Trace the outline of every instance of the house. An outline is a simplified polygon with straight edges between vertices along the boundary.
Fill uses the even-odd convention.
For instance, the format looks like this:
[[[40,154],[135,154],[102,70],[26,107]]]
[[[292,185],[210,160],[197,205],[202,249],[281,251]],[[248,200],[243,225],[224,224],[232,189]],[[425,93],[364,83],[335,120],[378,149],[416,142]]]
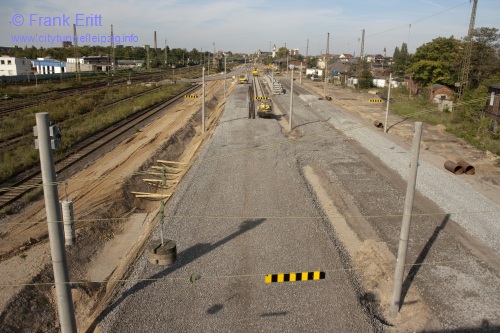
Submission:
[[[327,60],[330,64],[331,63],[330,59],[331,59],[336,55],[330,54],[323,54],[317,57],[318,58],[317,67],[323,69],[327,68],[326,67],[326,64]]]
[[[100,71],[107,72],[111,69],[112,65],[111,57],[108,55],[103,55],[105,56],[99,55],[101,56],[84,56],[83,59],[84,64],[86,64],[91,65],[94,70],[96,71]]]
[[[440,103],[444,100],[450,101],[452,100],[454,95],[454,91],[446,86],[438,84],[433,84],[431,87],[430,97],[430,101],[433,103],[439,104]]]
[[[431,85],[430,100],[433,103],[438,104],[438,109],[441,111],[446,110],[451,112],[453,108],[453,103],[454,91],[446,86],[438,84]]]
[[[350,54],[344,54],[344,53],[339,56],[339,60],[341,63],[352,62],[353,58],[354,57]]]
[[[30,60],[24,57],[23,58],[17,57],[13,57],[4,55],[0,57],[0,76],[11,76],[24,75],[28,75],[32,73],[32,68]]]
[[[490,98],[487,103],[483,110],[483,115],[491,119],[491,123],[493,130],[497,130],[500,123],[500,82],[489,85],[488,90],[490,94]]]

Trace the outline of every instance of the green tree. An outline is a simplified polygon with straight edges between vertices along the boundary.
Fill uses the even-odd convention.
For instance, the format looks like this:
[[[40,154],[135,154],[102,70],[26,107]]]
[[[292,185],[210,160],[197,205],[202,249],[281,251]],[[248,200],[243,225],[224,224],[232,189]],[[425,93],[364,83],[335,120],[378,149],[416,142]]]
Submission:
[[[406,73],[410,63],[411,59],[411,57],[408,51],[407,45],[406,43],[402,43],[401,49],[398,47],[396,47],[393,56],[393,64],[394,62],[392,69],[395,73],[399,74],[403,74]]]
[[[474,30],[473,34],[471,60],[471,65],[469,74],[470,84],[470,88],[477,88],[482,82],[486,82],[493,78],[500,76],[500,36],[498,28],[490,28],[482,27]]]
[[[372,74],[365,64],[363,64],[363,68],[364,67],[361,73],[361,75],[358,79],[358,85],[360,89],[368,89],[372,87],[373,85],[373,78],[374,78]]]
[[[318,58],[316,57],[308,57],[307,62],[307,67],[309,68],[313,68],[317,67],[318,63]]]
[[[412,63],[409,69],[412,74],[415,81],[425,86],[437,83],[445,85],[452,86],[457,80],[459,67],[461,42],[452,36],[448,38],[439,37],[419,47],[416,52],[412,57]]]

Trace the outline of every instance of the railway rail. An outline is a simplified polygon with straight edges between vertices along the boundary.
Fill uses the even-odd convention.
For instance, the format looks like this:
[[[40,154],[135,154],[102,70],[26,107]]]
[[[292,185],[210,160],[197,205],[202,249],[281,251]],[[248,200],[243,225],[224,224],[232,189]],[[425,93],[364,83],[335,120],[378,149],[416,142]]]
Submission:
[[[55,166],[57,175],[68,169],[76,163],[84,159],[92,153],[126,132],[135,128],[144,122],[152,118],[166,108],[170,107],[183,98],[185,94],[189,94],[198,89],[201,85],[194,85],[170,99],[157,105],[136,113],[125,120],[121,121],[102,130],[97,134],[75,145],[74,149],[64,157],[56,161]],[[0,209],[13,203],[27,193],[41,184],[41,172],[38,166],[34,168],[26,172],[17,180],[10,183],[5,183],[1,185],[6,187],[0,188]],[[62,181],[65,179],[58,179]]]
[[[108,82],[98,82],[82,86],[65,88],[54,91],[46,92],[36,95],[30,98],[24,98],[20,101],[12,100],[8,102],[6,101],[0,104],[0,115],[4,115],[9,113],[19,111],[34,106],[42,104],[49,100],[57,100],[77,94],[86,93],[102,89],[108,85]],[[160,79],[164,77],[166,73],[164,72],[157,74],[141,74],[134,77],[135,83],[137,83]],[[113,81],[113,84],[126,84],[127,78]]]

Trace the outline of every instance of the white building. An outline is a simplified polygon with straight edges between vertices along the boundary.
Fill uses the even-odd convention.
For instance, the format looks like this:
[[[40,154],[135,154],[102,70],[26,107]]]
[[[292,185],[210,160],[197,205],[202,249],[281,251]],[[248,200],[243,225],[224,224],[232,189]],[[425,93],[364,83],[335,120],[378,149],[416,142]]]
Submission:
[[[69,63],[77,64],[76,63],[76,58],[67,58],[66,62]],[[78,61],[80,64],[84,64],[84,59],[82,58],[78,58]]]
[[[36,58],[38,59],[33,61],[33,67],[35,67],[37,74],[54,74],[65,73],[66,71],[66,62],[61,61],[53,59]]]
[[[0,57],[0,76],[6,76],[29,75],[31,72],[31,61],[26,58],[22,58],[7,56],[4,55]]]

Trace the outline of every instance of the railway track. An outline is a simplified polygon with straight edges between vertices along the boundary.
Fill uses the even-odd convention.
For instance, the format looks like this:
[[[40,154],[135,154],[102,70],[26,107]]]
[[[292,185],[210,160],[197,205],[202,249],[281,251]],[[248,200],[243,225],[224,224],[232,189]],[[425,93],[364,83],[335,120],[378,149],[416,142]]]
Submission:
[[[262,82],[257,76],[253,76],[253,82],[252,86],[253,90],[251,94],[253,94],[254,105],[254,109],[252,118],[254,118],[256,112],[259,117],[273,117],[274,115],[272,108],[272,104],[271,99]]]
[[[22,141],[27,139],[31,139],[32,133],[22,134],[0,142],[0,152],[2,152],[17,144],[18,144]],[[100,109],[108,108],[122,103],[133,99],[139,97],[152,93],[160,89],[160,87],[156,87],[136,94],[131,96],[126,97],[110,103],[104,105],[99,108]]]
[[[146,109],[131,116],[127,119],[110,126],[102,130],[97,134],[77,144],[71,152],[66,156],[56,161],[55,165],[56,173],[59,174],[63,171],[67,170],[76,163],[83,160],[92,153],[126,132],[139,126],[144,122],[152,118],[157,114],[166,108],[172,106],[177,102],[182,99],[185,94],[189,94],[198,89],[201,85],[195,85],[184,91],[172,98],[160,104]],[[41,172],[38,166],[26,172],[25,172],[21,178],[9,184],[3,184],[9,187],[0,188],[0,209],[13,203],[18,199],[41,184]],[[60,182],[65,179],[59,179]]]

